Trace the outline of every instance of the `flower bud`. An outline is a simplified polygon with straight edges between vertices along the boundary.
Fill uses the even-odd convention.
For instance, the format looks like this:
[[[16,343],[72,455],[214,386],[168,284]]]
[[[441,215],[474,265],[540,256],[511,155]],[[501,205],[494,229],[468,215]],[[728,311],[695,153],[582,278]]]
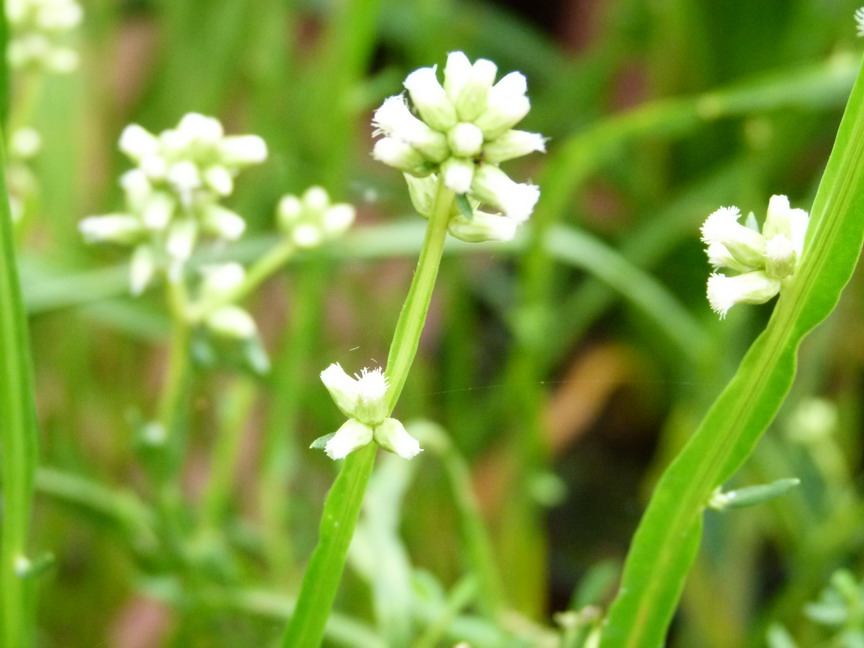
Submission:
[[[140,245],[134,251],[131,258],[130,267],[130,290],[132,294],[136,296],[141,294],[146,288],[154,276],[156,267],[155,259],[152,248],[148,245]]]
[[[473,65],[470,72],[458,90],[456,97],[452,100],[460,119],[466,121],[472,121],[481,115],[487,108],[488,96],[497,72],[497,66],[491,61],[484,59],[478,59]]]
[[[337,431],[334,435],[325,445],[325,452],[327,456],[334,460],[342,459],[352,452],[370,443],[373,438],[373,429],[354,419],[349,418]]]
[[[221,163],[232,166],[243,166],[260,163],[267,159],[268,153],[265,141],[257,135],[235,135],[225,137],[219,142],[218,147]]]
[[[140,220],[131,214],[107,214],[109,215],[87,217],[79,222],[78,227],[86,242],[90,243],[103,241],[124,244],[130,244],[139,240],[143,234],[143,230]]]
[[[465,194],[470,191],[475,173],[475,164],[470,160],[452,157],[441,165],[441,172],[443,176],[445,185],[457,194]]]
[[[246,229],[246,222],[239,214],[220,205],[213,204],[206,207],[203,211],[201,224],[205,232],[222,239],[231,241],[239,239]]]
[[[478,155],[483,147],[484,139],[482,131],[473,124],[462,122],[453,127],[447,134],[447,141],[454,156],[466,158],[475,157]]]
[[[758,269],[764,264],[765,240],[760,233],[739,223],[740,213],[736,207],[723,207],[712,213],[701,227],[702,241],[708,244],[721,243],[740,264],[750,269]]]
[[[707,296],[712,309],[723,319],[731,307],[738,303],[761,304],[771,299],[779,293],[782,284],[779,280],[770,278],[762,271],[755,271],[731,277],[713,272],[708,281]]]
[[[545,139],[541,134],[518,130],[510,130],[483,146],[483,157],[485,161],[492,163],[498,163],[527,155],[533,152],[545,152]]]
[[[159,151],[158,139],[144,128],[137,124],[127,125],[122,132],[119,142],[119,150],[137,162],[148,156],[157,155]]]
[[[176,260],[186,260],[190,257],[196,241],[198,233],[198,228],[196,222],[190,219],[183,219],[172,224],[168,232],[165,248],[167,253]]]
[[[507,216],[513,218],[519,222],[523,222],[529,218],[539,198],[539,188],[535,185],[516,183],[497,167],[492,165],[484,164],[477,169],[472,185],[472,190],[477,199],[499,209]]]
[[[204,183],[220,196],[227,196],[231,194],[233,190],[233,176],[229,170],[224,166],[220,165],[214,165],[205,169],[203,175]]]
[[[375,159],[407,173],[421,177],[430,173],[431,169],[424,156],[410,145],[403,141],[388,137],[384,137],[375,143],[372,154]]]
[[[530,103],[525,95],[527,84],[525,76],[518,72],[511,72],[503,77],[489,92],[486,110],[473,121],[482,130],[487,140],[492,140],[502,135],[509,130],[525,117],[530,110]]]
[[[432,128],[439,131],[446,131],[457,123],[456,110],[437,78],[435,68],[425,67],[414,71],[405,79],[404,86],[408,91],[412,101],[424,121]]]
[[[506,242],[512,240],[515,236],[518,224],[514,219],[498,215],[475,210],[471,219],[461,214],[450,219],[449,232],[458,239],[468,242],[485,242],[489,241]]]
[[[418,441],[408,433],[402,423],[394,418],[387,418],[374,428],[374,440],[384,449],[394,453],[405,459],[411,459],[422,451]]]
[[[205,324],[211,331],[220,336],[237,339],[249,339],[256,335],[257,329],[254,320],[248,312],[235,305],[226,305],[216,309],[205,317]]]

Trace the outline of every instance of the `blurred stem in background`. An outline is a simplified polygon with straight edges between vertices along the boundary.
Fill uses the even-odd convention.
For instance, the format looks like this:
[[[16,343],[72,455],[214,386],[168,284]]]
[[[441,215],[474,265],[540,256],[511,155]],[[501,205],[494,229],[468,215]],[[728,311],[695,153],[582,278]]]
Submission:
[[[318,543],[306,571],[296,607],[281,644],[286,648],[305,646],[313,648],[319,645],[340,584],[348,549],[353,535],[376,454],[377,444],[372,442],[347,457],[327,497],[321,519]],[[405,384],[419,344],[439,268],[456,195],[444,185],[444,179],[441,173],[433,207],[417,266],[405,301],[397,322],[387,361],[386,374],[388,380],[387,399],[388,416],[392,413]]]
[[[27,544],[32,508],[33,486],[38,444],[29,338],[20,288],[12,223],[5,181],[5,157],[3,151],[3,129],[0,129],[0,475],[2,479],[2,498],[0,502],[0,629],[4,648],[21,648],[32,645],[35,606],[31,565]]]

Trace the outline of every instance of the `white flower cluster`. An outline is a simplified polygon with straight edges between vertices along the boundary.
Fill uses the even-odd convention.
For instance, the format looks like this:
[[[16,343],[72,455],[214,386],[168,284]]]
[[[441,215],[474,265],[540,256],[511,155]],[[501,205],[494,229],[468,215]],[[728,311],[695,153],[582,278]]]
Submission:
[[[864,37],[864,6],[857,9],[854,13],[854,17],[856,24],[856,32],[858,37]]]
[[[412,458],[422,451],[418,443],[397,419],[388,417],[386,395],[389,387],[387,379],[380,368],[371,370],[363,369],[361,373],[353,378],[346,373],[339,364],[333,363],[321,373],[321,379],[337,406],[348,419],[336,432],[313,443],[313,447],[318,447],[319,442],[327,440],[324,446],[325,453],[332,459],[342,459],[352,452],[374,441],[383,448],[406,459]]]
[[[62,37],[81,23],[83,13],[79,4],[74,0],[6,0],[5,4],[6,14],[11,32],[7,50],[7,59],[13,68],[35,67],[54,72],[68,72],[74,70],[78,64],[77,52],[61,43]]]
[[[221,199],[231,194],[235,177],[241,168],[264,161],[267,155],[266,145],[260,137],[253,135],[226,136],[218,119],[191,113],[183,117],[177,128],[154,135],[138,125],[129,125],[120,136],[120,147],[138,166],[121,176],[121,185],[125,191],[127,210],[123,212],[89,217],[81,221],[79,228],[88,242],[103,241],[136,246],[132,258],[131,288],[134,295],[142,292],[160,268],[166,265],[176,272],[190,256],[200,236],[207,235],[224,240],[235,240],[243,234],[246,224],[241,216],[219,204]]]
[[[299,248],[311,248],[339,236],[346,231],[355,219],[355,207],[346,203],[332,204],[328,194],[322,187],[314,186],[306,190],[300,197],[289,194],[282,197],[277,207],[277,219],[280,230]]]
[[[741,215],[737,207],[723,207],[712,213],[701,227],[702,241],[707,244],[708,260],[715,269],[726,268],[741,274],[729,276],[715,272],[709,277],[707,295],[712,309],[724,318],[731,307],[738,303],[762,304],[777,295],[786,281],[793,276],[800,262],[809,220],[808,213],[801,209],[791,209],[787,196],[775,195],[770,199],[765,222],[760,233],[753,214],[749,215],[747,225],[738,222]]]
[[[374,144],[373,157],[406,173],[415,207],[421,215],[429,217],[439,176],[450,190],[467,197],[467,203],[454,207],[449,231],[458,238],[469,241],[508,240],[514,236],[517,225],[528,219],[539,197],[539,187],[515,182],[499,167],[499,163],[538,151],[545,152],[545,140],[540,134],[512,129],[530,111],[526,80],[520,72],[511,72],[495,83],[497,68],[493,62],[481,58],[472,64],[463,52],[454,52],[448,55],[441,84],[434,67],[421,68],[411,73],[404,82],[411,106],[403,95],[389,97],[375,113],[373,120],[377,135],[385,135]],[[491,208],[495,213],[479,211],[481,205]]]

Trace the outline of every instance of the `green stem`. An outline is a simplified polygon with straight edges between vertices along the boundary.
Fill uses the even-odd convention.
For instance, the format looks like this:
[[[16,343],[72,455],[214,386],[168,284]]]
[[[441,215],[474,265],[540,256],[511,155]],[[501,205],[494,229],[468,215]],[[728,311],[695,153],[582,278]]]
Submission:
[[[349,548],[375,458],[377,445],[371,443],[348,456],[327,497],[321,521],[319,540],[305,575],[296,608],[282,641],[283,648],[313,648],[320,645],[325,625],[335,599]],[[388,357],[387,374],[390,382],[388,392],[388,411],[392,412],[404,386],[417,349],[437,276],[455,195],[440,181],[434,206],[414,276],[396,326]]]
[[[31,622],[32,606],[30,586],[19,570],[27,557],[26,546],[32,507],[34,473],[37,461],[38,437],[33,396],[33,385],[26,318],[21,293],[8,197],[4,175],[5,159],[0,128],[0,471],[3,477],[0,535],[0,632],[4,648],[17,648],[31,645],[32,637]]]
[[[389,380],[388,397],[388,411],[392,412],[400,396],[416,353],[428,310],[444,247],[450,215],[455,197],[454,193],[443,184],[443,180],[439,180],[438,188],[423,246],[421,250],[417,268],[397,323],[387,360],[386,374]]]

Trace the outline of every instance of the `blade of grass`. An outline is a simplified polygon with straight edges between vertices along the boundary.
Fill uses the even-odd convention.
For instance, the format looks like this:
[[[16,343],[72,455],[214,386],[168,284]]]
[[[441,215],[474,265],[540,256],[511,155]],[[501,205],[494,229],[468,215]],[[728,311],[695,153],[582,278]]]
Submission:
[[[0,533],[0,615],[3,646],[13,648],[32,645],[32,601],[31,582],[26,579],[27,541],[32,509],[33,485],[38,443],[27,325],[20,288],[13,231],[4,171],[3,133],[0,128],[0,471],[3,475],[3,482]]]
[[[775,416],[791,386],[797,361],[797,351],[804,336],[831,313],[855,268],[864,238],[864,72],[860,70],[811,212],[811,225],[801,267],[791,282],[784,289],[765,331],[759,336],[745,356],[735,376],[715,402],[689,443],[664,473],[636,533],[628,558],[619,594],[612,606],[600,648],[652,648],[662,644],[694,556],[700,533],[701,514],[712,491],[728,479],[748,457],[756,442]]]

